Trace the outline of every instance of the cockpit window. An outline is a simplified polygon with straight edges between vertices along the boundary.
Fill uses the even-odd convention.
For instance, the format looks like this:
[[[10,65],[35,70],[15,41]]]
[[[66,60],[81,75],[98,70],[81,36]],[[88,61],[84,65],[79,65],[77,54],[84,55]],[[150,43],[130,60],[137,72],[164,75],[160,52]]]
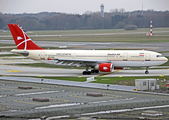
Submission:
[[[157,55],[157,57],[163,57],[163,55]]]

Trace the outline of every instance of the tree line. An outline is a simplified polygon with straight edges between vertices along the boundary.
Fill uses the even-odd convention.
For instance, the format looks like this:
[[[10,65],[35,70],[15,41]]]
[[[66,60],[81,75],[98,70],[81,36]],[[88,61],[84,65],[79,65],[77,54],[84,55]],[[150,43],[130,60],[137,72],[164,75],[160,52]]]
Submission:
[[[134,25],[138,27],[136,28],[148,28],[150,25],[150,20],[152,17],[153,23],[153,27],[169,27],[169,11],[156,11],[152,10],[142,11],[125,12],[122,9],[120,13],[118,10],[110,11],[112,12],[106,13],[104,14],[104,18],[102,17],[101,16],[100,12],[93,12],[95,13],[90,12],[86,12],[86,13],[81,15],[77,14],[69,14],[52,12],[48,13],[49,12],[43,12],[35,14],[30,14],[26,13],[20,14],[4,14],[0,13],[0,29],[8,29],[8,28],[7,24],[11,23],[15,23],[23,27],[24,29],[29,30],[66,30],[87,29],[121,29],[125,28],[126,25]]]

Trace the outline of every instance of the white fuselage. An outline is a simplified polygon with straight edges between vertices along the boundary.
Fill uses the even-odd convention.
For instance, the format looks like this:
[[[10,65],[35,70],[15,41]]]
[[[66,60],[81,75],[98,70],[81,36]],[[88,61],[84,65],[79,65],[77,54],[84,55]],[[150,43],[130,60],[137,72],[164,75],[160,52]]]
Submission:
[[[30,53],[29,54],[29,55],[25,57],[32,59],[51,64],[53,64],[57,65],[56,62],[55,62],[48,60],[49,58],[54,59],[67,59],[94,60],[109,60],[114,66],[115,67],[147,67],[151,66],[160,65],[168,61],[168,59],[163,56],[159,53],[150,51],[140,50],[25,50]],[[12,52],[21,51],[25,51],[23,50],[12,50]]]

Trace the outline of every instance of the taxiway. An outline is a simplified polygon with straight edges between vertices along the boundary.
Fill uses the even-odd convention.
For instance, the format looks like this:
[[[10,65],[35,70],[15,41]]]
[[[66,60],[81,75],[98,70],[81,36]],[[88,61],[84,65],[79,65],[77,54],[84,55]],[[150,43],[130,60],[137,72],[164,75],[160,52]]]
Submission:
[[[114,72],[106,74],[104,73],[95,74],[87,75],[82,75],[83,69],[70,69],[52,68],[45,68],[39,67],[41,68],[33,67],[29,67],[13,65],[0,65],[0,75],[5,75],[5,76],[9,75],[14,76],[38,76],[45,77],[49,76],[62,77],[87,77],[96,76],[115,77],[120,77],[137,76],[169,76],[169,69],[154,69],[148,71],[150,72],[149,74],[145,74],[145,70],[115,70]]]

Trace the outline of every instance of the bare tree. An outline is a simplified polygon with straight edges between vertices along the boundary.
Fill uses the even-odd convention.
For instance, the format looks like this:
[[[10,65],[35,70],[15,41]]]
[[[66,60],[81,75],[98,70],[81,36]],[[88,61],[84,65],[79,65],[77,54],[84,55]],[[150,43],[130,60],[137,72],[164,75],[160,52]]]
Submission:
[[[122,8],[118,11],[123,14],[125,11],[125,10],[126,9]]]

